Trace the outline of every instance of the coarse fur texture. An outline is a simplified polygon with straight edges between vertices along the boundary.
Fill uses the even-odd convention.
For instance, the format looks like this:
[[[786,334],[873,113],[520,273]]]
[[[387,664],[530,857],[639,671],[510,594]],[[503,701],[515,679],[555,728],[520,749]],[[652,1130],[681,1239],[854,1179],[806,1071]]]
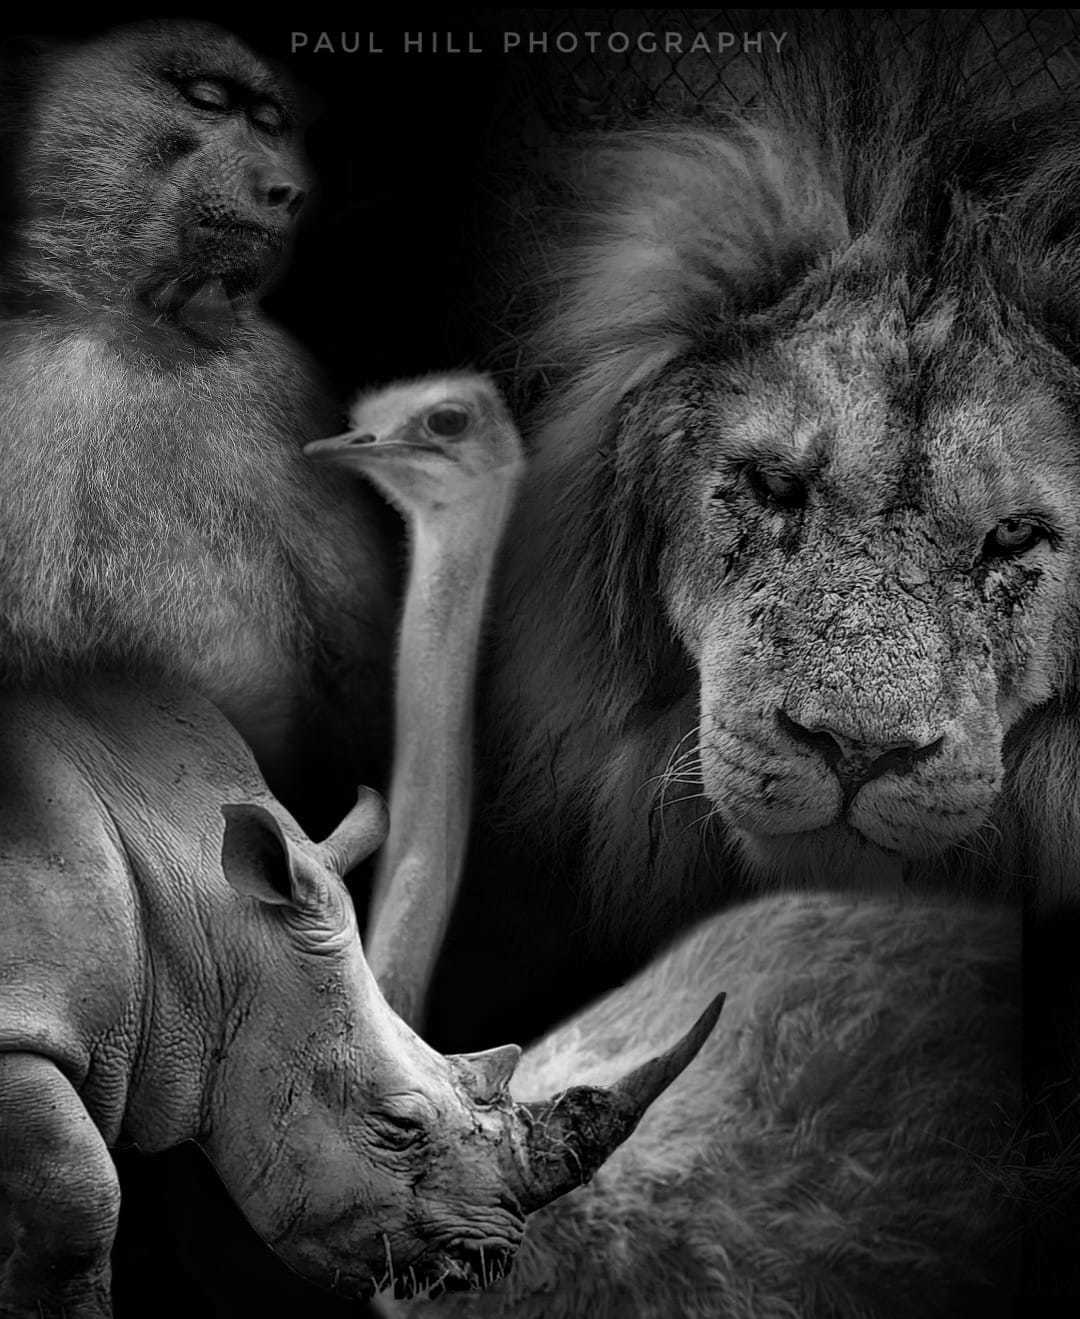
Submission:
[[[996,899],[1026,892],[1046,910],[1071,896],[1078,834],[1076,665],[1080,568],[1078,112],[1070,103],[1018,111],[981,85],[963,83],[956,15],[927,23],[907,53],[888,47],[869,10],[801,34],[754,108],[708,124],[653,126],[610,134],[560,160],[522,300],[535,311],[530,334],[515,339],[532,409],[530,471],[508,541],[481,709],[484,768],[472,877],[444,968],[444,1030],[478,1018],[493,974],[522,987],[517,1018],[535,1029],[577,995],[616,981],[696,917],[762,887],[957,891]],[[498,949],[460,990],[498,930]]]
[[[536,1319],[707,1319],[875,1319],[993,1313],[994,1287],[1007,1294],[1015,1280],[1021,1205],[1016,1193],[1022,1154],[1014,1142],[1020,1107],[1019,922],[1007,911],[942,903],[909,905],[838,894],[767,897],[708,920],[632,981],[562,1026],[526,1053],[512,1088],[519,1095],[546,1092],[583,1073],[602,1083],[630,1058],[646,1055],[666,1019],[681,1017],[694,996],[727,985],[725,1024],[612,1160],[586,1185],[532,1219],[512,1274],[491,1293],[393,1309],[395,1313]]]
[[[0,682],[60,684],[95,670],[189,683],[220,706],[250,742],[273,786],[314,828],[330,823],[360,777],[377,778],[385,746],[393,581],[376,496],[337,472],[315,469],[301,454],[302,443],[338,430],[337,409],[312,362],[259,310],[259,299],[280,269],[307,186],[295,92],[234,38],[211,25],[158,22],[119,30],[92,43],[46,52],[7,114],[15,206],[4,264],[0,379]],[[329,796],[319,802],[313,771]]]

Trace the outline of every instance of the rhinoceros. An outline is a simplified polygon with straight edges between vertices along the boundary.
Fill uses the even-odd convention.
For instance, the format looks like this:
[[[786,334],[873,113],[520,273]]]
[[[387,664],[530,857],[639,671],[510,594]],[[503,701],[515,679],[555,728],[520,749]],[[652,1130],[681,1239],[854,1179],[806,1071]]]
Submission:
[[[100,1319],[111,1314],[109,1257],[120,1202],[110,1147],[121,1141],[151,1152],[190,1138],[200,1143],[255,1231],[297,1272],[348,1297],[467,1286],[504,1274],[530,1211],[586,1180],[700,1046],[720,1011],[715,1000],[680,1043],[609,1089],[575,1088],[544,1104],[515,1104],[506,1088],[520,1051],[512,1045],[475,1055],[443,1057],[427,1046],[386,1004],[366,963],[342,874],[378,845],[387,827],[381,798],[366,791],[332,836],[315,844],[267,790],[246,747],[216,708],[188,692],[97,681],[70,692],[0,695],[0,1316]]]
[[[637,1130],[590,1182],[531,1217],[513,1273],[492,1290],[437,1299],[378,1300],[383,1319],[899,1319],[997,1315],[1015,1280],[1022,1221],[1050,1187],[1045,1170],[1026,1172],[1021,1125],[1021,931],[1018,911],[946,898],[905,900],[839,893],[771,894],[707,919],[632,979],[568,1020],[527,1050],[511,1087],[521,1097],[551,1093],[571,1075],[601,1085],[664,1036],[706,985],[730,984],[724,1038],[711,1037],[695,1061],[651,1108]]]

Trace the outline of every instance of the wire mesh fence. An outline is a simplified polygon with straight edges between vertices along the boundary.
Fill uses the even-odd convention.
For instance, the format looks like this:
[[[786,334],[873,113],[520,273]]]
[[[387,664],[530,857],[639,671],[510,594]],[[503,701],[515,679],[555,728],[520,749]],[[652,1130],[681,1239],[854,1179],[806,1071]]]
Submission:
[[[487,49],[501,49],[501,74],[484,152],[490,171],[473,222],[472,244],[487,255],[461,292],[456,312],[490,366],[516,376],[521,359],[510,326],[529,319],[530,288],[521,282],[515,255],[537,224],[545,202],[542,183],[548,152],[580,132],[624,127],[647,118],[703,116],[751,103],[761,91],[764,62],[794,51],[796,41],[813,39],[815,26],[844,11],[821,9],[798,11],[777,8],[745,10],[687,9],[549,9],[487,10],[482,21]],[[946,20],[963,30],[963,74],[1005,91],[1017,107],[1080,88],[1080,10],[1044,9],[948,10]],[[886,28],[884,38],[913,53],[919,49],[922,25],[941,21],[931,9],[861,11]]]
[[[705,113],[711,108],[747,104],[755,95],[763,62],[776,57],[829,10],[804,11],[796,18],[790,9],[717,10],[691,9],[522,9],[498,13],[503,36],[510,32],[509,54],[517,56],[512,113],[523,130],[529,118],[550,132],[616,126],[648,116]],[[1005,84],[1020,105],[1032,97],[1066,91],[1080,81],[1080,9],[989,9],[949,11],[959,23],[970,22],[965,73]],[[931,10],[865,10],[903,47],[909,44]]]

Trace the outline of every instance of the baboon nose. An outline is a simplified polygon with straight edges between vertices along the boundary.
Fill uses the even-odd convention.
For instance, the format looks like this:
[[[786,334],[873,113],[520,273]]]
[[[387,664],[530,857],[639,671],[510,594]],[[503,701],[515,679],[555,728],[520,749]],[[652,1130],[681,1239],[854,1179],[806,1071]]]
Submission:
[[[252,179],[252,187],[256,203],[264,209],[284,211],[290,217],[294,216],[303,205],[306,195],[302,188],[287,176],[275,171],[258,171]]]
[[[304,191],[292,183],[283,183],[276,186],[269,191],[267,199],[268,206],[275,208],[284,208],[290,217],[298,213],[305,200],[306,195]]]
[[[854,789],[886,773],[909,774],[921,763],[935,756],[943,747],[944,735],[929,742],[920,743],[912,739],[900,739],[886,743],[865,742],[855,739],[824,724],[804,725],[791,718],[785,711],[779,710],[777,716],[779,726],[792,739],[817,751],[834,771],[846,789]]]

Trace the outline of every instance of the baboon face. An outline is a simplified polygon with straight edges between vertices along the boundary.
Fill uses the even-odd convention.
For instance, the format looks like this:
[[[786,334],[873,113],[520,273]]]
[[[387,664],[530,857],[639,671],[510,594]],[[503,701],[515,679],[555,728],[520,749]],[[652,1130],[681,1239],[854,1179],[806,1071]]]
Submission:
[[[26,232],[33,261],[65,264],[71,285],[84,290],[92,280],[111,302],[132,294],[167,316],[207,290],[232,300],[264,287],[278,265],[304,199],[307,183],[298,145],[297,105],[287,86],[236,39],[209,25],[161,22],[126,27],[49,62],[24,146],[21,192],[26,201]]]

